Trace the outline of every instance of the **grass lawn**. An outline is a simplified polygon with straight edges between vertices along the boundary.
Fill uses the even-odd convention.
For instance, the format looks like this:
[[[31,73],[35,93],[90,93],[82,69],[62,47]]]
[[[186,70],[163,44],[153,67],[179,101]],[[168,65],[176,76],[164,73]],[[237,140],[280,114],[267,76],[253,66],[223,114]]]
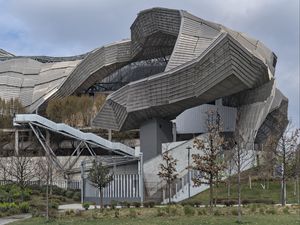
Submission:
[[[250,189],[248,181],[244,181],[242,184],[242,199],[256,200],[257,199],[268,200],[272,200],[276,203],[280,203],[280,190],[281,184],[279,180],[270,181],[269,185],[269,189],[263,189],[262,187],[263,181],[252,181],[252,188]],[[203,204],[209,204],[209,189],[183,202],[199,202]],[[287,181],[287,203],[297,203],[297,197],[294,193],[294,181]],[[221,199],[227,199],[228,193],[227,185],[225,183],[221,183],[214,191],[214,197]],[[230,199],[237,199],[237,187],[236,180],[232,178],[231,191]]]
[[[44,218],[40,217],[14,223],[11,225],[37,225],[41,224],[58,225],[70,224],[74,225],[78,224],[83,225],[97,225],[95,224],[103,225],[122,225],[176,225],[207,225],[211,224],[218,225],[229,225],[236,224],[236,217],[232,216],[176,216],[172,217],[134,218],[106,218],[98,219],[74,217],[53,220],[47,223]],[[244,216],[243,218],[244,224],[267,225],[295,225],[300,224],[300,217],[297,215],[252,215],[250,216]]]
[[[118,210],[106,210],[100,213],[99,209],[84,211],[70,211],[59,213],[55,218],[48,222],[46,222],[44,217],[36,217],[18,222],[12,223],[12,225],[38,225],[42,224],[57,225],[97,225],[95,224],[104,225],[174,225],[207,225],[211,224],[218,225],[231,225],[236,224],[237,216],[236,217],[237,208],[233,207],[219,208],[215,208],[213,213],[210,214],[210,208],[196,208],[189,206],[173,205],[168,207],[152,208],[144,208],[130,209],[126,208]],[[300,207],[298,211],[297,206],[285,208],[276,206],[258,205],[251,205],[243,208],[243,224],[264,225],[300,225]]]

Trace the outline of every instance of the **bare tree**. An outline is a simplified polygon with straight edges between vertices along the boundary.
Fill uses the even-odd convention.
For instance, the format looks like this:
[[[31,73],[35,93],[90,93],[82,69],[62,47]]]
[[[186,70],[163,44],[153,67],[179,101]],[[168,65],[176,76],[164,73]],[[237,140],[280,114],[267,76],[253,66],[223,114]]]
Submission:
[[[281,204],[283,207],[286,203],[286,188],[287,170],[287,166],[289,162],[295,155],[299,141],[300,130],[298,129],[293,129],[293,128],[290,122],[287,127],[280,137],[277,147],[276,152],[277,157],[279,162],[281,162],[282,166],[282,175],[281,180],[282,178],[281,191]]]
[[[177,163],[177,159],[174,159],[172,155],[167,151],[163,154],[163,162],[164,160],[165,164],[160,164],[160,170],[158,174],[158,176],[167,182],[168,193],[169,197],[169,205],[171,202],[171,186],[173,182],[177,177],[178,176],[176,168]]]
[[[210,206],[212,209],[213,203],[213,192],[214,186],[218,184],[221,180],[221,172],[225,170],[226,165],[224,162],[223,153],[223,149],[225,142],[224,137],[221,136],[221,130],[220,119],[218,113],[214,111],[208,111],[207,114],[207,126],[208,132],[206,136],[202,139],[194,139],[194,145],[197,149],[202,151],[202,153],[192,155],[193,161],[193,169],[199,171],[200,175],[192,179],[195,186],[199,186],[203,184],[209,185],[210,189]]]
[[[1,160],[0,166],[3,171],[5,170],[6,174],[10,177],[12,181],[16,182],[20,187],[22,191],[23,192],[26,187],[29,183],[29,181],[33,180],[35,178],[37,169],[36,165],[32,157],[17,155],[19,156],[14,156],[5,158],[5,160]],[[23,200],[23,193],[22,196],[22,202]]]
[[[255,156],[254,149],[254,140],[250,140],[252,139],[248,137],[246,141],[240,133],[239,134],[239,129],[237,128],[234,139],[234,146],[232,150],[232,158],[234,162],[236,170],[237,175],[238,193],[238,222],[241,222],[242,218],[240,217],[242,216],[241,209],[242,194],[241,191],[241,172],[249,168],[253,162]]]
[[[94,159],[92,166],[92,167],[88,176],[88,179],[92,182],[91,184],[95,187],[99,189],[100,195],[100,202],[101,210],[102,210],[104,206],[103,203],[103,190],[113,179],[113,175],[110,171],[108,167],[103,165],[102,162],[98,162],[95,160]]]

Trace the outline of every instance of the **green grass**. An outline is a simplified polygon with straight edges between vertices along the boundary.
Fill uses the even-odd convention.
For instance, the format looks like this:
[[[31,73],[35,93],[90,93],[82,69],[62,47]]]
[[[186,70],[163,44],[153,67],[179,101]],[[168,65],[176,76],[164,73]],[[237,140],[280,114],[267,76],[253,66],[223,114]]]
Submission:
[[[78,211],[70,211],[56,215],[56,218],[46,222],[44,217],[36,217],[18,222],[12,223],[12,225],[41,225],[45,224],[54,225],[74,225],[78,224],[83,225],[109,225],[113,224],[118,225],[199,225],[207,225],[211,224],[218,225],[231,225],[236,224],[237,219],[236,212],[237,208],[233,207],[219,208],[215,208],[213,213],[211,214],[209,208],[194,208],[195,213],[191,214],[186,214],[184,209],[185,208],[179,205],[173,205],[169,207],[150,208],[127,209],[113,210],[105,210],[103,213],[98,210]],[[300,225],[300,208],[296,206],[289,207],[287,212],[286,208],[276,206],[256,205],[253,205],[242,208],[243,214],[242,220],[243,224],[264,225]],[[255,206],[255,210],[251,209]]]
[[[206,216],[175,216],[173,217],[164,217],[142,218],[108,218],[96,219],[88,218],[90,219],[76,217],[59,219],[46,222],[44,218],[34,218],[23,221],[12,223],[12,225],[40,225],[44,224],[55,225],[73,225],[77,224],[84,225],[112,225],[110,224],[119,225],[170,225],[174,224],[179,225],[207,225],[211,224],[218,225],[231,225],[236,224],[236,217],[232,216],[220,216],[216,217]],[[243,224],[264,225],[295,225],[300,224],[300,218],[296,215],[253,215],[249,216],[243,216]]]
[[[261,199],[272,200],[276,203],[280,203],[280,192],[281,184],[279,180],[273,180],[275,181],[270,181],[269,185],[269,189],[263,189],[261,185],[264,182],[260,181],[252,181],[252,186],[251,190],[247,181],[242,182],[242,199],[248,199],[252,200]],[[203,204],[209,204],[209,190],[207,190],[185,201],[186,202],[199,202]],[[214,198],[227,199],[228,195],[228,191],[226,183],[221,183],[214,191]],[[287,181],[287,203],[296,203],[297,201],[296,197],[294,194],[294,183],[291,181]],[[232,179],[230,199],[237,199],[237,187],[236,180]]]

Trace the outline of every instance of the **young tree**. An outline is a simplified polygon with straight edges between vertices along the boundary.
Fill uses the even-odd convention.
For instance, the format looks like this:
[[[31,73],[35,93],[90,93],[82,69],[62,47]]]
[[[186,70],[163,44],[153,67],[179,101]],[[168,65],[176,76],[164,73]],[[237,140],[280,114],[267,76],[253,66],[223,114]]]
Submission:
[[[92,167],[88,176],[88,178],[93,186],[99,189],[100,195],[100,202],[101,210],[102,210],[104,206],[103,203],[103,190],[113,179],[113,175],[110,171],[110,169],[102,164],[102,162],[98,162],[95,160],[94,159],[92,166]]]
[[[254,159],[255,156],[253,147],[254,145],[253,140],[244,140],[244,139],[237,129],[234,139],[234,146],[232,150],[232,158],[235,164],[236,171],[237,175],[238,193],[238,222],[241,222],[241,214],[242,216],[241,209],[241,203],[242,199],[241,192],[241,172],[246,169],[249,168]]]
[[[283,207],[286,203],[286,186],[287,172],[288,164],[295,155],[296,150],[299,143],[300,130],[298,129],[293,129],[291,123],[289,123],[287,127],[280,137],[277,147],[276,152],[277,157],[279,162],[281,162],[282,166],[282,172],[281,199],[281,204]]]
[[[214,196],[213,192],[214,186],[218,184],[221,180],[221,173],[225,168],[226,166],[223,159],[223,148],[225,144],[224,137],[221,136],[221,130],[220,119],[218,113],[214,111],[208,111],[207,114],[207,126],[208,132],[204,139],[194,139],[194,145],[197,149],[202,151],[202,153],[192,155],[194,166],[193,164],[193,169],[199,171],[201,175],[197,176],[192,179],[195,186],[199,186],[203,184],[209,185],[210,189],[210,206],[212,209]]]
[[[171,202],[171,186],[173,182],[177,177],[178,176],[176,168],[177,163],[177,159],[174,159],[172,155],[167,151],[163,154],[163,162],[164,160],[165,164],[160,164],[160,170],[158,174],[158,176],[167,182],[168,193],[169,201],[169,205]]]

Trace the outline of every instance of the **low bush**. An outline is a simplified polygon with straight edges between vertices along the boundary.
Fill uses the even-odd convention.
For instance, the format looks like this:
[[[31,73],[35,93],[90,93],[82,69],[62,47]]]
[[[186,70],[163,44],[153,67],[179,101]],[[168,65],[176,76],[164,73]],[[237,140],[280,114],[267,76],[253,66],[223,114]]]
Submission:
[[[81,193],[79,192],[75,192],[73,196],[73,200],[76,201],[80,201],[81,199]]]
[[[59,187],[55,185],[53,185],[52,188],[52,192],[54,195],[58,195],[63,196],[66,194],[66,190]]]
[[[119,218],[120,214],[120,210],[118,209],[116,209],[114,213],[115,213],[115,218]]]
[[[181,202],[181,204],[182,206],[189,205],[193,207],[195,206],[198,207],[203,204],[201,203],[203,202],[196,200],[191,200],[193,201],[189,200],[191,201]]]
[[[234,216],[238,216],[238,209],[237,208],[233,208],[231,211],[231,214]]]
[[[266,213],[269,214],[275,215],[277,213],[275,208],[270,208],[266,210]]]
[[[8,203],[4,202],[6,203],[0,203],[0,212],[6,212],[11,209],[13,208],[17,208],[17,205],[14,203]]]
[[[265,209],[261,207],[260,209],[259,207],[259,212],[260,214],[264,214],[265,213]]]
[[[220,210],[219,209],[215,209],[217,210],[214,210],[213,214],[216,216],[221,216],[222,214]]]
[[[228,207],[238,204],[237,200],[225,200],[221,203]]]
[[[253,205],[251,205],[250,211],[253,213],[255,213],[257,209],[257,207],[254,203]]]
[[[166,211],[169,216],[175,216],[180,214],[179,209],[176,205],[170,205],[166,207]]]
[[[286,208],[282,208],[284,209],[282,210],[284,214],[289,214],[289,208],[288,207],[284,207]]]
[[[134,202],[131,204],[137,208],[139,208],[141,205],[141,203],[139,202]]]
[[[161,217],[169,215],[168,214],[166,210],[166,208],[162,208],[161,207],[157,208],[157,216]]]
[[[68,198],[73,198],[74,192],[69,190],[67,192],[66,190],[65,196]]]
[[[59,205],[57,202],[54,201],[49,203],[49,208],[56,209],[58,209]]]
[[[19,214],[20,213],[20,209],[17,207],[13,208],[11,208],[7,211],[8,215],[12,215]]]
[[[72,215],[76,214],[75,213],[73,209],[69,209],[71,210],[66,210],[65,213],[66,216]]]
[[[19,204],[19,208],[22,213],[28,213],[30,208],[29,205],[29,203],[27,202],[23,202]]]
[[[137,213],[135,209],[131,208],[129,211],[129,217],[133,218],[137,217]]]
[[[88,210],[90,206],[90,203],[88,202],[84,202],[82,205],[82,207],[86,210]]]
[[[184,214],[188,216],[191,216],[195,214],[195,209],[191,206],[189,205],[185,205],[184,208]]]
[[[111,202],[111,209],[115,209],[117,205],[117,201],[113,200]]]
[[[198,215],[207,215],[207,211],[204,207],[203,209],[199,209],[198,211]]]
[[[147,201],[143,203],[144,207],[149,208],[153,208],[155,206],[155,202],[153,201]]]

